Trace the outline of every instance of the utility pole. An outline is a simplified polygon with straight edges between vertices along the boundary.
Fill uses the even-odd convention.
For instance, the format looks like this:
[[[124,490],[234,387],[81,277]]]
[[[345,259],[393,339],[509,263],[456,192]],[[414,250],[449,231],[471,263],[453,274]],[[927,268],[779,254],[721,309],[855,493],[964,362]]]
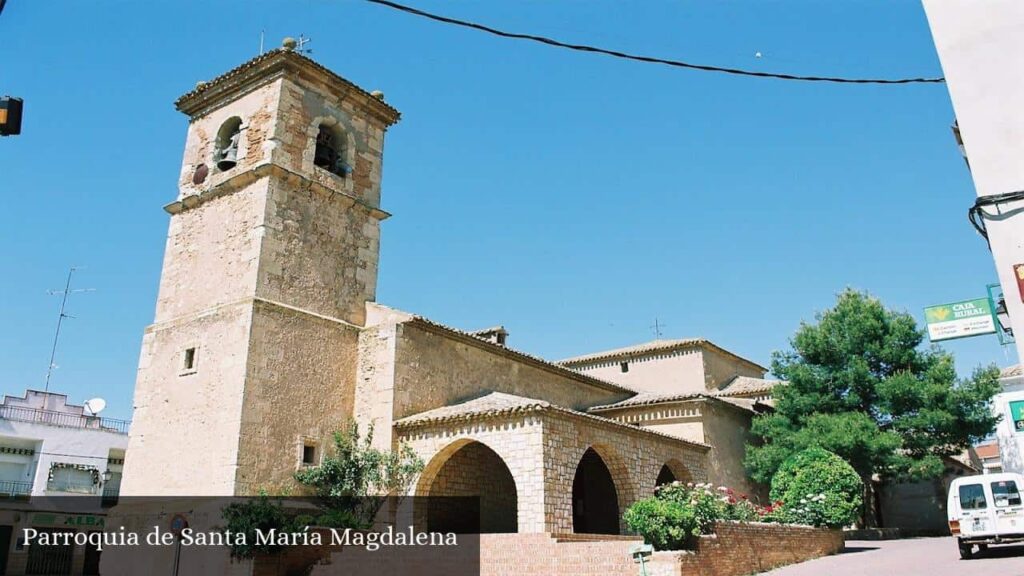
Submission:
[[[1017,0],[987,0],[982,8],[974,0],[922,0],[956,115],[954,129],[975,186],[977,197],[972,207],[966,202],[971,222],[988,243],[995,265],[1009,317],[1004,328],[1014,328],[1018,358],[1024,361],[1024,160],[1024,116],[1019,109],[1024,99],[1024,71],[1019,56],[1024,53],[1024,4]]]

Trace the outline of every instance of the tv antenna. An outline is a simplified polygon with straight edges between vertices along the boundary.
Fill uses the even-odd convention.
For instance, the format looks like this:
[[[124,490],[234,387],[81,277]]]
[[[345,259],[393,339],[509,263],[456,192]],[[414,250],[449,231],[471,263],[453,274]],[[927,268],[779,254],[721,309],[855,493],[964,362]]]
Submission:
[[[663,328],[667,327],[667,324],[660,323],[659,319],[656,317],[654,320],[654,324],[650,326],[654,334],[657,339],[661,339],[663,335]]]
[[[312,54],[313,50],[310,48],[304,48],[304,46],[312,41],[311,38],[306,37],[301,33],[298,39],[295,50],[296,52],[304,54]]]
[[[52,347],[50,360],[47,371],[45,384],[44,393],[48,393],[48,389],[53,370],[56,368],[55,359],[56,352],[62,325],[64,318],[74,318],[65,312],[69,294],[76,293],[91,292],[96,290],[91,288],[77,289],[71,289],[71,282],[73,273],[80,268],[71,267],[69,270],[64,290],[48,290],[47,293],[51,295],[61,295],[62,297],[56,329]]]

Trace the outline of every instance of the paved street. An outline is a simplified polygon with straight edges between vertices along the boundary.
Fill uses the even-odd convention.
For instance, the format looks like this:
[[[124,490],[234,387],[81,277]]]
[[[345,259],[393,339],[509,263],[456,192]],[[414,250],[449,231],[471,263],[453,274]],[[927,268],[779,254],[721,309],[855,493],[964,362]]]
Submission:
[[[955,542],[951,537],[885,541],[849,541],[845,553],[767,572],[764,576],[1024,576],[1024,545],[995,547],[969,561],[960,560]]]

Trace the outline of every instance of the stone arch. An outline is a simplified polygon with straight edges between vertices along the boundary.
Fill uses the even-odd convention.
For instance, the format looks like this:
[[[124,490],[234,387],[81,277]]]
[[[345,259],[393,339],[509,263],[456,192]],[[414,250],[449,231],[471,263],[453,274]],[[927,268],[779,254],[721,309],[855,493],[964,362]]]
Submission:
[[[671,483],[674,481],[684,482],[692,482],[692,476],[689,471],[683,463],[676,459],[670,459],[663,464],[655,481],[655,487]]]
[[[574,475],[572,489],[572,517],[573,533],[619,534],[623,507],[630,502],[629,480],[625,469],[611,451],[599,446],[593,445],[586,448],[579,460]]]
[[[440,450],[431,460],[416,483],[415,496],[423,497],[416,509],[417,523],[432,531],[463,533],[513,533],[518,531],[518,491],[513,474],[501,456],[483,442],[470,439],[459,439]],[[469,502],[466,497],[479,499]]]
[[[215,147],[213,160],[219,171],[228,171],[235,166],[242,155],[241,137],[242,127],[242,119],[237,116],[232,116],[223,122],[218,130],[215,142]]]
[[[314,118],[307,128],[307,134],[312,145],[308,150],[309,155],[302,162],[310,161],[309,168],[318,167],[348,180],[355,166],[356,144],[354,131],[346,123],[331,115],[325,115]]]

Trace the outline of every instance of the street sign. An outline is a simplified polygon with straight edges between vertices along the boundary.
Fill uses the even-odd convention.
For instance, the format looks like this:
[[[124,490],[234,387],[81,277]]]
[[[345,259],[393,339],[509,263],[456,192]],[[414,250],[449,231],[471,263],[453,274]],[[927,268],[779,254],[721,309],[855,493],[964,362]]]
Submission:
[[[1024,401],[1011,401],[1009,404],[1011,419],[1013,423],[1014,430],[1018,433],[1024,432]]]
[[[932,342],[995,333],[997,329],[991,303],[988,297],[935,306],[925,308],[925,316],[929,337]]]

